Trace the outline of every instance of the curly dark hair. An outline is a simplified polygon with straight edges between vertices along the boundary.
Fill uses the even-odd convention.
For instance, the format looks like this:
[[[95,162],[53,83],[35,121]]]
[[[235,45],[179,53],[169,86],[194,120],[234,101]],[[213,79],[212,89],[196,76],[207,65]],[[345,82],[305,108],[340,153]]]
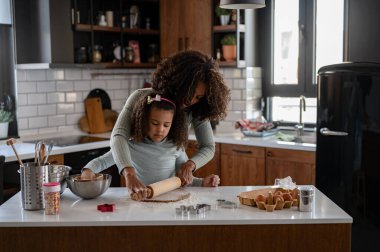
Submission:
[[[151,108],[155,108],[169,111],[173,111],[174,116],[172,122],[171,127],[168,134],[167,139],[172,141],[177,147],[177,149],[182,149],[186,148],[188,140],[188,130],[186,126],[185,120],[185,115],[183,110],[179,110],[174,107],[171,103],[163,100],[159,101],[154,101],[148,104],[148,96],[155,97],[157,92],[152,91],[147,94],[140,97],[135,105],[133,109],[131,121],[131,136],[135,142],[141,142],[143,138],[147,136],[149,125],[148,121]],[[166,96],[161,95],[162,98]]]
[[[152,77],[152,88],[155,90],[175,98],[178,106],[179,107],[190,102],[194,96],[197,85],[201,82],[206,85],[206,95],[200,101],[188,108],[194,117],[197,117],[201,120],[207,119],[212,120],[221,120],[225,118],[227,114],[226,112],[228,103],[230,100],[230,90],[226,85],[222,76],[219,71],[218,65],[212,57],[198,51],[188,50],[176,54],[162,61],[158,66]]]

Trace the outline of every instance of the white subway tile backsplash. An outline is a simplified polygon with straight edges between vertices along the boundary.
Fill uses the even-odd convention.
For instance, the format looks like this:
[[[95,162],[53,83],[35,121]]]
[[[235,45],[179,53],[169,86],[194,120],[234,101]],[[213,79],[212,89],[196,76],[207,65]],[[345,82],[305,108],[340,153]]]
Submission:
[[[39,131],[38,129],[30,129],[28,130],[20,130],[18,131],[20,136],[27,135],[36,135],[40,132]]]
[[[234,79],[233,82],[233,89],[245,89],[246,87],[246,80],[244,79]]]
[[[35,94],[29,94],[27,95],[28,103],[29,105],[42,104],[46,104],[46,94],[44,93],[37,93]]]
[[[226,116],[225,121],[236,121],[240,119],[242,119],[242,112],[240,111],[229,111],[227,114],[227,118]]]
[[[53,81],[45,81],[43,82],[37,82],[37,92],[55,92],[56,90],[55,82]]]
[[[65,69],[64,72],[65,70],[65,79],[68,80],[81,80],[82,78],[82,70]]]
[[[32,117],[37,115],[37,106],[32,106],[28,105],[30,106],[19,106],[17,110],[17,114],[18,118],[23,118]]]
[[[106,87],[106,84],[104,80],[92,80],[91,83],[91,89],[95,89],[97,88],[104,89],[105,91]]]
[[[30,70],[17,70],[18,84],[17,82],[18,96],[17,104],[18,106],[18,116],[19,134],[34,134],[46,132],[50,132],[69,131],[79,129],[78,124],[79,119],[85,115],[84,100],[92,89],[99,88],[103,89],[109,94],[112,104],[112,109],[119,112],[121,111],[129,95],[135,90],[143,87],[144,82],[151,80],[152,69],[106,69],[102,70],[86,69],[79,70],[75,69],[51,69],[42,71]],[[238,69],[222,68],[221,72],[225,78],[225,82],[231,90],[231,100],[228,106],[228,117],[217,125],[217,130],[224,129],[229,131],[233,130],[233,126],[235,121],[246,116],[245,111],[249,92],[251,99],[256,99],[257,95],[261,95],[261,79],[252,81],[251,89],[247,89],[246,79],[247,71],[243,69]],[[39,103],[38,107],[32,104]],[[104,73],[106,75],[95,75]]]
[[[32,93],[36,92],[36,82],[34,81],[30,82],[18,82],[17,85],[17,92],[20,93]]]
[[[37,81],[46,80],[46,70],[30,70],[26,72],[26,80],[31,81]]]
[[[22,81],[26,81],[26,71],[24,70],[17,70],[16,76],[17,80],[17,82]]]
[[[66,125],[66,116],[64,115],[56,115],[52,116],[49,116],[48,119],[48,126],[50,127],[55,126],[59,126]]]
[[[129,94],[128,90],[118,90],[117,92],[115,91],[114,95],[114,99],[119,99],[126,100],[129,95]]]
[[[258,88],[262,88],[262,79],[260,78],[247,78],[246,83],[247,89]]]
[[[65,92],[66,91],[72,91],[74,90],[73,86],[73,82],[71,81],[57,81],[56,85],[57,87],[57,91]]]
[[[47,105],[39,105],[38,108],[38,115],[40,116],[51,115],[55,115],[57,112],[57,108],[56,104],[51,104]]]
[[[73,113],[74,111],[74,104],[72,103],[66,103],[64,104],[57,104],[57,113],[60,114],[66,114]]]
[[[70,125],[66,126],[59,126],[58,129],[59,132],[64,131],[64,132],[78,130],[79,128],[79,126],[77,125]]]
[[[232,102],[232,110],[236,111],[238,110],[245,111],[246,109],[246,101],[240,101],[236,100]]]
[[[28,119],[26,118],[21,118],[17,120],[18,128],[20,130],[24,130],[28,129]]]
[[[17,105],[20,106],[27,105],[27,94],[18,94],[17,99]]]
[[[106,80],[107,86],[107,90],[120,89],[121,87],[121,81],[119,80],[108,80],[107,82]]]
[[[94,78],[92,76],[93,74],[98,72],[98,70],[89,70],[86,69],[82,70],[82,79],[85,80],[90,80]]]
[[[51,70],[47,70],[46,76],[47,74],[47,80],[64,80],[65,78],[64,70],[60,69],[49,69]]]
[[[84,80],[82,81],[75,81],[74,84],[74,90],[77,91],[83,91],[90,90],[91,85],[89,80]]]
[[[45,128],[40,128],[39,130],[39,134],[42,134],[53,133],[57,132],[57,127],[49,127]]]
[[[231,100],[238,100],[242,99],[242,91],[240,90],[231,90]]]
[[[47,102],[50,103],[61,103],[65,102],[65,93],[50,93],[48,94],[47,95]]]
[[[74,112],[77,113],[82,113],[84,114],[85,112],[84,103],[75,103],[74,106]]]
[[[41,128],[46,127],[48,126],[47,121],[47,117],[31,117],[33,118],[29,118],[29,128]]]
[[[79,113],[75,113],[77,114],[70,114],[66,115],[66,124],[69,125],[75,125],[79,124],[79,121],[83,115]]]
[[[74,92],[70,93],[66,93],[66,102],[78,102],[83,100],[82,95],[82,93],[81,92],[75,93],[77,92]]]
[[[234,68],[227,68],[223,69],[223,74],[224,78],[242,78],[242,74],[240,69]]]

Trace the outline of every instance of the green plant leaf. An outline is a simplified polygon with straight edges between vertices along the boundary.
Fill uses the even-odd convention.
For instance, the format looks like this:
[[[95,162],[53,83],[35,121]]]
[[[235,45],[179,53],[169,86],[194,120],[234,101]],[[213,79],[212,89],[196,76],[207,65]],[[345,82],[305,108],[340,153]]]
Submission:
[[[12,122],[14,118],[13,114],[11,114],[13,113],[8,111],[2,110],[0,110],[0,122]]]

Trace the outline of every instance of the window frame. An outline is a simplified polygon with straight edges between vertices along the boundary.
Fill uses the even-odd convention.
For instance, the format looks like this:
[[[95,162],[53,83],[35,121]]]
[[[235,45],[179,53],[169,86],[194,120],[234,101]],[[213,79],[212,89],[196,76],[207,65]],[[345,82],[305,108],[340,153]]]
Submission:
[[[315,74],[315,35],[316,31],[315,27],[316,19],[316,0],[299,0],[299,27],[304,26],[303,39],[300,43],[299,51],[298,74],[298,84],[290,84],[274,85],[274,79],[273,75],[274,65],[273,59],[274,51],[274,43],[273,39],[274,33],[274,0],[267,0],[267,7],[262,9],[259,13],[259,24],[263,29],[260,34],[263,38],[259,42],[261,48],[265,48],[260,54],[261,64],[264,68],[263,83],[263,94],[264,98],[276,96],[285,97],[298,97],[301,95],[308,97],[317,97],[317,88]],[[271,69],[267,73],[265,69]],[[266,45],[270,45],[270,49],[266,46]]]

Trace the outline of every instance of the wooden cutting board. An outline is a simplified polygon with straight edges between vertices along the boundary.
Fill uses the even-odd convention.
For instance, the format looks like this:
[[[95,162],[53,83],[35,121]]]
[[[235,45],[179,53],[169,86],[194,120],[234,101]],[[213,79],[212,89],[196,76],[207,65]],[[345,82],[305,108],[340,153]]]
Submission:
[[[101,99],[97,97],[95,98],[87,98],[85,101],[85,105],[87,121],[89,126],[89,132],[92,133],[100,133],[107,132],[107,129],[105,123],[104,116],[102,108]]]

